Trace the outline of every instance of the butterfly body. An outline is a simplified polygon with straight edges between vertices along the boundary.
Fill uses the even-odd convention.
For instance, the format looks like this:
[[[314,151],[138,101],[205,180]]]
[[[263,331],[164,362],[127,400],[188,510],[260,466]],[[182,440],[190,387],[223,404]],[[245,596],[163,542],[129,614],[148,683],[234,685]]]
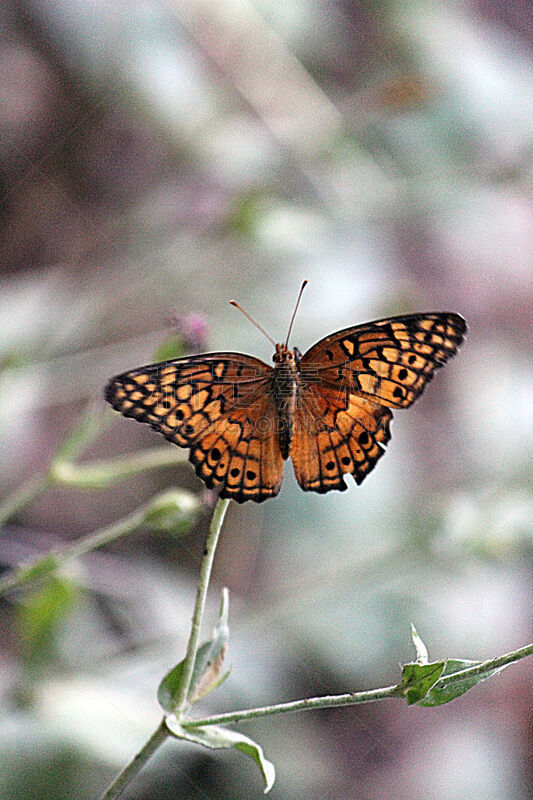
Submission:
[[[270,383],[270,392],[278,414],[278,422],[279,444],[282,457],[285,461],[289,456],[290,449],[294,428],[294,420],[298,389],[301,384],[301,378],[298,365],[301,355],[297,349],[290,350],[286,345],[277,344],[273,359],[275,365],[271,372]]]
[[[467,328],[461,316],[448,312],[406,315],[377,321],[341,330],[319,341],[304,354],[283,344],[276,344],[273,367],[247,354],[222,352],[202,354],[135,369],[112,378],[106,388],[106,399],[122,414],[147,423],[173,443],[190,449],[189,459],[208,488],[219,488],[221,497],[260,502],[279,493],[283,472],[283,461],[290,457],[301,489],[320,493],[347,489],[343,475],[351,473],[357,483],[361,483],[385,451],[393,409],[408,408],[421,393],[437,369],[455,354]]]

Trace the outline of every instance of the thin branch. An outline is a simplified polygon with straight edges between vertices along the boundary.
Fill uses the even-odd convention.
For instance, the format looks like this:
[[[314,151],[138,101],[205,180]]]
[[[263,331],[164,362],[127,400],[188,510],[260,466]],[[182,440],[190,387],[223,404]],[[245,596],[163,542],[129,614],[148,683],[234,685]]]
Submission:
[[[398,697],[398,685],[366,691],[330,696],[322,696],[304,699],[266,706],[219,714],[197,720],[181,720],[182,728],[192,728],[235,723],[245,720],[285,713],[295,712],[320,708],[328,708],[366,703],[391,698]]]
[[[49,474],[46,472],[33,476],[19,486],[17,490],[0,504],[0,527],[10,520],[21,509],[30,503],[47,489],[52,482]]]
[[[142,507],[118,522],[100,529],[78,541],[61,551],[53,551],[31,562],[16,569],[0,580],[0,596],[17,587],[51,573],[70,560],[111,542],[139,527],[145,518],[146,507]]]
[[[95,488],[108,485],[123,478],[151,469],[176,465],[187,462],[187,451],[173,447],[158,447],[132,454],[109,459],[86,462],[80,465],[67,461],[57,461],[53,468],[53,476],[56,482],[66,485]]]
[[[182,720],[181,725],[185,728],[192,728],[235,723],[246,720],[283,713],[295,712],[320,708],[328,708],[366,703],[391,698],[401,698],[400,685],[395,685],[382,688],[333,696],[325,696],[310,698],[279,704],[219,714],[199,720]],[[446,684],[467,679],[497,669],[533,654],[533,643],[515,651],[449,675],[442,677],[438,683]]]
[[[187,705],[188,694],[198,647],[199,636],[214,557],[218,540],[224,519],[229,503],[229,499],[219,499],[215,508],[206,542],[206,546],[201,566],[197,593],[187,651],[183,664],[182,682],[176,704],[178,715]],[[119,775],[113,783],[102,796],[100,800],[115,800],[158,748],[170,734],[164,718],[160,725],[141,750]]]
[[[183,664],[182,680],[175,704],[177,716],[182,713],[187,704],[189,690],[193,672],[199,640],[201,626],[212,567],[218,539],[229,503],[229,499],[222,499],[218,498],[211,522],[201,567],[194,610],[192,620],[191,630],[185,658]]]
[[[195,514],[199,505],[190,493],[184,490],[168,490],[160,493],[130,514],[117,522],[97,530],[79,539],[62,550],[52,551],[41,557],[16,569],[0,581],[0,596],[12,589],[36,579],[48,575],[67,562],[115,541],[142,526],[164,530]]]
[[[111,784],[102,796],[100,800],[114,800],[120,796],[129,783],[142,768],[152,755],[170,735],[163,719],[158,727],[143,747],[118,776],[115,781]]]
[[[449,675],[444,676],[440,680],[446,684],[471,678],[486,672],[500,668],[533,654],[533,643],[519,649],[495,658],[487,660],[481,663]]]

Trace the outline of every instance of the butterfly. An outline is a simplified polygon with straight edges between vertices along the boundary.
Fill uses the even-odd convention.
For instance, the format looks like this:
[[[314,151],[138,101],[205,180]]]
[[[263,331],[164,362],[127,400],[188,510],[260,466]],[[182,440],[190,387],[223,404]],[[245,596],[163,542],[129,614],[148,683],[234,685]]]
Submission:
[[[241,503],[249,500],[261,502],[278,494],[283,477],[283,461],[291,457],[297,481],[304,491],[325,492],[348,489],[343,476],[350,473],[359,485],[382,456],[389,438],[393,410],[407,408],[418,398],[436,370],[455,354],[464,337],[467,323],[456,313],[419,313],[387,318],[340,330],[318,341],[303,356],[297,348],[289,349],[288,340],[305,281],[301,288],[285,344],[276,344],[253,319],[254,324],[274,343],[273,367],[254,357],[236,352],[213,352],[161,362],[130,370],[111,379],[105,389],[106,400],[123,415],[149,424],[173,443],[190,450],[189,459],[208,488],[220,488],[219,496]],[[230,302],[251,319],[235,301]]]

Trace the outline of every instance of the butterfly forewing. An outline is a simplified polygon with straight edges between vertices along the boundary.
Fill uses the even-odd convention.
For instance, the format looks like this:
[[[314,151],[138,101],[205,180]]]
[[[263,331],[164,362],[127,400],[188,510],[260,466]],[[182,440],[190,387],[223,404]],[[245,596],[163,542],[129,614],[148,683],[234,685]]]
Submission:
[[[118,375],[107,384],[105,396],[113,407],[124,415],[148,423],[174,443],[183,446],[189,446],[200,438],[214,424],[222,417],[250,404],[267,383],[271,368],[258,359],[238,353],[214,353],[186,358],[146,366]]]
[[[258,359],[238,353],[214,353],[150,365],[127,372],[112,379],[106,389],[106,399],[123,414],[149,424],[173,443],[191,448],[189,458],[199,475],[209,488],[221,488],[220,496],[231,497],[239,502],[251,499],[259,502],[278,493],[282,477],[282,460],[277,437],[277,413],[269,391],[269,380],[273,369]]]
[[[430,313],[409,315],[385,319],[343,330],[324,338],[308,350],[301,360],[300,366],[303,382],[324,384],[336,389],[366,396],[380,404],[392,408],[405,408],[412,404],[432,378],[435,369],[443,365],[457,350],[464,337],[466,326],[461,316],[451,313]]]

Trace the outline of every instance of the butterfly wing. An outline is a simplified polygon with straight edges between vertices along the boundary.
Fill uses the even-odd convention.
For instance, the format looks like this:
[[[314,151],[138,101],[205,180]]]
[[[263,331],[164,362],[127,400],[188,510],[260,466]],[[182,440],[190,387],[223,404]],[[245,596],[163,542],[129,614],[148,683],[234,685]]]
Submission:
[[[434,375],[434,370],[440,367],[455,354],[464,337],[467,325],[461,316],[451,313],[429,313],[402,316],[385,319],[343,330],[326,337],[309,349],[299,362],[303,384],[316,383],[367,397],[380,405],[392,408],[405,408],[411,405]]]
[[[347,487],[343,478],[344,474],[351,473],[359,485],[385,451],[383,447],[390,438],[389,424],[392,417],[392,412],[358,395],[345,393],[327,386],[312,385],[303,388],[296,403],[294,433],[290,451],[296,477],[303,490],[324,493],[333,489],[344,491]]]
[[[321,492],[347,488],[342,476],[346,473],[352,473],[357,483],[361,483],[384,452],[384,446],[390,438],[391,409],[408,407],[419,396],[438,368],[454,355],[464,337],[466,325],[461,316],[451,313],[429,313],[390,318],[343,330],[326,337],[308,350],[299,363],[301,386],[296,402],[294,435],[291,451],[296,477],[303,489]]]
[[[222,486],[221,497],[232,497],[239,502],[249,499],[261,501],[278,493],[282,477],[282,460],[276,433],[277,412],[269,393],[271,368],[258,359],[238,353],[222,352],[189,357],[150,365],[126,372],[111,379],[105,389],[105,397],[115,409],[124,415],[149,424],[173,443],[190,449],[189,458],[199,475],[209,488]]]
[[[222,418],[193,445],[189,458],[195,466],[196,472],[209,488],[222,487],[219,496],[233,499],[240,503],[250,500],[261,502],[278,494],[283,476],[283,463],[278,436],[278,417],[276,407],[268,392],[263,390],[257,393],[256,398],[244,407],[236,408]]]

